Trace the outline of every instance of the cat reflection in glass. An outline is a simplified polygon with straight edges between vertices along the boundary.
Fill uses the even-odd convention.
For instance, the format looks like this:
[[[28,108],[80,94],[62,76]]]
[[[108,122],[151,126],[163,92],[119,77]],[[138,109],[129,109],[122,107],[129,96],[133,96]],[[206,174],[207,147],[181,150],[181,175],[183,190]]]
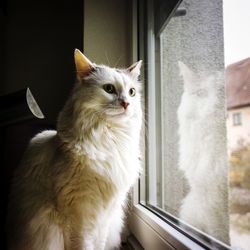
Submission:
[[[191,225],[225,243],[229,243],[229,223],[228,200],[228,173],[227,162],[226,139],[226,121],[225,104],[224,83],[223,74],[219,72],[209,76],[195,73],[183,63],[179,61],[179,67],[184,83],[184,89],[178,111],[179,133],[179,166],[188,182],[190,188],[189,192],[184,199],[180,211],[180,218]]]
[[[20,165],[15,173],[9,200],[8,223],[8,242],[10,250],[104,250],[118,249],[120,245],[124,214],[123,207],[126,202],[127,193],[138,177],[139,167],[139,139],[142,116],[140,97],[141,85],[138,80],[141,64],[141,60],[126,69],[118,69],[94,64],[76,49],[74,54],[77,73],[77,81],[64,107],[58,116],[57,131],[45,131],[35,136],[31,141]]]

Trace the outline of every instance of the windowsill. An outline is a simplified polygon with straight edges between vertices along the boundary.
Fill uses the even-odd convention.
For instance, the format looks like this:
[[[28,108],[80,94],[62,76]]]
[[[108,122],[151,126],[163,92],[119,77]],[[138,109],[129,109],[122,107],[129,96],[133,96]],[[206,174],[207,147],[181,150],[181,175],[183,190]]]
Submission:
[[[143,206],[138,204],[134,206],[131,215],[129,219],[130,230],[145,250],[150,249],[164,250],[169,249],[205,249],[200,246],[187,237],[177,230],[163,221],[157,216]]]

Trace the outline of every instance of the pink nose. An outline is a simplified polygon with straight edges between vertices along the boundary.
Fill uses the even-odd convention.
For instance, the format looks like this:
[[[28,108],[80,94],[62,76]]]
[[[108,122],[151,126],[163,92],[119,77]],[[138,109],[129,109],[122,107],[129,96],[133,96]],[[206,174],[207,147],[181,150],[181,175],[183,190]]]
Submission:
[[[129,104],[130,103],[123,100],[120,100],[120,102],[121,106],[125,109],[127,109],[127,108]]]

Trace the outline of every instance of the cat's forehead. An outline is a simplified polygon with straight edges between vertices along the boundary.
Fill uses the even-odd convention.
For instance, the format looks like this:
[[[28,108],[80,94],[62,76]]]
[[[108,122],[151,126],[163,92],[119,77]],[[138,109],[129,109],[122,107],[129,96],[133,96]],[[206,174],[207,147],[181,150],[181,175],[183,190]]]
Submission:
[[[120,86],[126,88],[124,87],[130,86],[134,84],[134,82],[130,75],[129,76],[129,72],[126,72],[126,70],[119,69],[107,67],[108,66],[100,66],[99,68],[98,66],[93,74],[93,75],[95,79],[98,83],[103,84],[109,83]]]

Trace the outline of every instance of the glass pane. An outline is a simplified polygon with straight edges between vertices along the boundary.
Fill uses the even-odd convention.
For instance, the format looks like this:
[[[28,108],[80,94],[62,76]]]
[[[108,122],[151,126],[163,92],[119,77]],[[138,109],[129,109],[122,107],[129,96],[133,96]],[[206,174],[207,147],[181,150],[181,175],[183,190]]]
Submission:
[[[226,69],[225,73],[226,79],[227,109],[227,136],[229,171],[229,190],[230,194],[229,198],[230,214],[230,231],[231,245],[246,250],[250,249],[250,56],[250,33],[246,31],[250,23],[250,17],[249,12],[250,4],[250,0],[241,0],[237,1],[231,0],[224,0],[224,23],[225,61]]]
[[[250,2],[246,0],[235,1],[231,0],[184,0],[178,9],[186,9],[186,15],[177,15],[173,17],[159,35],[155,36],[155,68],[154,89],[148,97],[149,128],[148,163],[146,174],[147,178],[147,185],[145,194],[147,203],[178,218],[185,223],[192,226],[224,243],[247,250],[250,245],[250,58],[246,58],[250,55],[250,33],[246,32],[250,23],[250,17],[248,13]],[[153,87],[149,83],[149,91]]]

